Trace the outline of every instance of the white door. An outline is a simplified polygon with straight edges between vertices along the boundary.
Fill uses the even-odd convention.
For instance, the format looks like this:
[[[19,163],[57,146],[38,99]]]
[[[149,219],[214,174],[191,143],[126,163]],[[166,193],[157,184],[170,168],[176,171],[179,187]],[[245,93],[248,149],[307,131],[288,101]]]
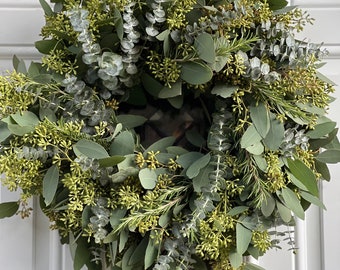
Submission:
[[[289,250],[290,246],[284,246],[282,250],[272,250],[257,263],[269,270],[332,270],[339,269],[338,262],[340,247],[340,196],[338,196],[340,189],[340,165],[331,166],[332,181],[322,186],[324,202],[327,208],[326,212],[312,206],[307,214],[306,221],[299,222],[294,230],[298,250],[295,256]],[[30,218],[23,220],[18,217],[0,220],[0,269],[17,270],[72,270],[72,265],[67,247],[60,247],[57,233],[48,231],[48,221],[37,209],[36,202],[32,202],[35,211]],[[11,68],[11,59],[14,54],[25,59],[40,59],[32,45],[38,38],[40,29],[44,22],[43,13],[39,6],[39,0],[0,0],[0,72]],[[340,0],[291,0],[291,4],[307,9],[316,20],[315,25],[311,27],[308,26],[302,35],[307,37],[314,42],[323,42],[330,53],[326,60],[328,64],[321,71],[340,86]],[[336,87],[338,91],[334,95],[337,99],[330,108],[330,117],[340,124],[340,87]],[[10,193],[0,186],[0,202],[17,199],[17,194]]]

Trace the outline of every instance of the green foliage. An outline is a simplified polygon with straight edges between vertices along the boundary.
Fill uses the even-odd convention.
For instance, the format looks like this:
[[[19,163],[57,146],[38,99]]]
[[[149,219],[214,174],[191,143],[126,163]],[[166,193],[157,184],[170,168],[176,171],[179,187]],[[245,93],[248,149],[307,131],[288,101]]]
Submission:
[[[293,7],[288,7],[285,0],[262,1],[244,0],[225,5],[220,1],[165,1],[99,0],[77,1],[50,1],[56,4],[53,10],[45,0],[40,0],[47,23],[42,29],[42,40],[35,43],[36,49],[44,55],[39,63],[32,63],[27,69],[23,60],[13,57],[15,71],[0,77],[0,173],[2,183],[13,191],[21,189],[19,201],[0,204],[0,217],[4,218],[19,213],[23,217],[29,216],[28,198],[39,195],[43,210],[66,243],[70,243],[74,257],[74,268],[127,270],[132,269],[241,269],[258,270],[262,268],[242,261],[244,256],[259,257],[271,247],[270,231],[282,224],[291,225],[295,218],[303,218],[310,203],[325,208],[319,197],[319,181],[331,179],[327,164],[340,162],[340,144],[337,138],[336,123],[325,117],[334,90],[332,82],[317,71],[322,53],[319,45],[300,42],[293,36],[304,24],[312,21],[308,15]]]

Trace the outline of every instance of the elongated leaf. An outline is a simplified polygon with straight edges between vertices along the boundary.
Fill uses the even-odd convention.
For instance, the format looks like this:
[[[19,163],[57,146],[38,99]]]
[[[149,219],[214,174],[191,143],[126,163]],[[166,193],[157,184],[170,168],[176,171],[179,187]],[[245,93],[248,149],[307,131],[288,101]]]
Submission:
[[[235,93],[237,91],[238,87],[236,86],[231,86],[224,83],[217,83],[212,90],[211,93],[222,97],[225,98],[231,97],[233,93]]]
[[[297,160],[288,159],[287,161],[290,172],[295,176],[297,180],[298,180],[307,188],[309,192],[315,196],[318,196],[319,191],[318,188],[316,178],[314,174],[311,170],[311,169],[306,166],[301,160],[295,159]]]
[[[252,231],[243,226],[242,224],[238,223],[236,225],[236,239],[237,253],[243,255],[246,251],[251,241],[252,237]]]
[[[247,147],[246,150],[250,153],[254,155],[261,155],[264,151],[264,147],[262,143],[260,142],[257,143]]]
[[[283,190],[282,188],[282,196],[286,206],[293,211],[294,214],[298,217],[303,220],[305,218],[305,214],[300,202],[300,201],[297,196],[293,191],[288,188],[284,188]]]
[[[83,156],[90,158],[99,159],[101,159],[109,157],[109,155],[105,149],[104,147],[97,143],[86,139],[82,139],[72,146],[75,153],[78,157]]]
[[[307,192],[301,191],[300,194],[302,198],[311,203],[325,210],[326,210],[326,208],[322,201],[318,198],[314,196]]]
[[[11,133],[15,135],[22,136],[35,130],[34,126],[20,126],[16,124],[8,124],[8,129]]]
[[[75,251],[75,255],[73,260],[73,264],[74,270],[81,270],[81,269],[85,264],[89,263],[90,259],[90,253],[89,253],[87,240],[84,238],[82,237],[77,240],[77,246]]]
[[[172,98],[178,96],[182,94],[182,83],[183,82],[179,81],[170,86],[172,87],[163,87],[161,91],[159,92],[158,97],[163,99]]]
[[[334,164],[340,162],[340,149],[329,149],[322,152],[317,156],[316,155],[316,160],[317,160],[324,163],[330,163]]]
[[[232,267],[236,269],[238,269],[241,265],[243,261],[243,257],[242,254],[240,254],[236,252],[231,252],[229,255],[229,259]]]
[[[139,244],[135,249],[130,258],[128,264],[130,265],[134,265],[138,264],[139,265],[143,264],[146,250],[147,247],[149,242],[149,237],[145,236],[144,236],[142,240]]]
[[[58,40],[54,39],[50,39],[52,40],[43,40],[37,41],[35,42],[35,46],[40,53],[44,54],[48,54],[54,49],[61,49],[62,47],[62,46]]]
[[[258,144],[261,140],[262,139],[260,135],[257,131],[255,127],[252,125],[250,126],[249,126],[243,135],[241,139],[241,147],[244,148],[250,147],[250,146]]]
[[[273,151],[277,151],[282,143],[284,136],[284,131],[285,131],[283,123],[276,119],[271,119],[270,123],[270,127],[268,132],[266,136],[263,141],[267,148]]]
[[[244,270],[265,270],[264,268],[258,265],[256,265],[252,263],[248,263],[244,266]]]
[[[201,59],[208,63],[214,63],[215,59],[215,48],[213,39],[211,35],[205,32],[199,35],[198,35],[196,39],[195,38],[194,46],[200,59]]]
[[[115,155],[119,155],[123,156],[125,155],[132,154],[134,151],[135,144],[133,135],[132,134],[130,131],[123,131],[114,139],[110,147],[110,155],[114,156]]]
[[[157,181],[157,175],[155,171],[148,168],[145,168],[139,171],[139,177],[141,184],[144,189],[151,189],[155,188]]]
[[[287,223],[289,223],[291,221],[292,217],[291,210],[289,209],[285,206],[277,201],[276,202],[277,208],[280,216],[283,221]]]
[[[156,243],[156,236],[153,230],[151,233],[149,239],[148,244],[146,248],[144,262],[144,268],[147,269],[153,265],[157,257],[159,248],[159,244]]]
[[[193,145],[201,148],[206,142],[202,135],[196,130],[188,130],[185,134],[186,139]]]
[[[195,192],[201,192],[202,187],[204,187],[208,185],[209,183],[208,178],[209,180],[209,174],[214,170],[214,166],[209,164],[209,165],[205,167],[200,170],[198,175],[192,179]]]
[[[59,181],[59,169],[57,165],[52,165],[47,171],[44,177],[43,182],[43,195],[46,206],[50,205],[54,198],[56,193]]]
[[[46,16],[50,16],[53,15],[53,11],[51,7],[49,5],[45,0],[39,0],[40,4],[42,7]]]
[[[270,128],[270,120],[268,111],[266,107],[263,103],[259,103],[258,106],[253,106],[249,107],[250,112],[250,116],[255,127],[259,134],[262,138],[265,138]]]
[[[275,11],[276,10],[282,9],[283,8],[287,6],[288,4],[289,3],[285,0],[269,0],[266,2],[268,2],[270,9]]]
[[[240,214],[248,210],[250,208],[246,206],[237,206],[235,207],[228,211],[230,212],[226,213],[231,216],[235,216]]]
[[[186,175],[191,179],[197,176],[202,168],[204,168],[209,162],[211,158],[211,156],[209,153],[197,160],[189,166],[186,172]]]
[[[182,108],[184,100],[184,99],[183,95],[180,95],[175,97],[169,98],[167,99],[170,104],[175,108],[178,109]]]
[[[173,145],[176,139],[176,138],[171,136],[169,137],[165,137],[157,141],[148,147],[144,152],[144,154],[145,154],[152,151],[158,151],[162,152],[166,150],[167,148],[168,147]]]
[[[122,124],[124,128],[130,129],[143,125],[147,120],[144,116],[138,115],[121,115],[117,116],[117,121]]]
[[[274,198],[270,195],[266,197],[266,198],[262,203],[261,207],[261,211],[265,217],[269,217],[273,212],[275,208],[275,202]]]
[[[100,159],[98,161],[100,166],[103,167],[111,167],[116,165],[125,160],[125,157],[123,156],[111,156],[111,157]]]
[[[34,126],[38,125],[40,121],[39,120],[38,116],[37,116],[33,113],[29,111],[25,111],[23,112],[19,112],[11,115],[11,117],[18,125],[22,127],[29,126]]]
[[[198,152],[189,152],[182,155],[177,158],[177,163],[181,165],[184,170],[185,168],[185,170],[194,162],[203,156],[204,155]]]
[[[12,201],[14,202],[8,202],[0,203],[0,219],[8,217],[10,217],[16,214],[19,208],[19,203],[16,201]]]
[[[324,163],[317,160],[315,162],[315,167],[317,171],[317,172],[321,173],[323,179],[327,181],[330,181],[331,177],[330,172],[328,168],[327,164]]]
[[[155,97],[158,97],[160,92],[164,87],[164,86],[151,76],[149,74],[145,73],[143,73],[141,77],[142,78],[142,82],[145,89],[148,93]]]
[[[327,123],[322,123],[315,126],[313,130],[308,131],[306,134],[309,138],[313,139],[317,139],[322,137],[328,134],[334,130],[336,126],[336,123],[334,122],[325,122]]]
[[[206,65],[202,63],[196,62],[186,62],[182,64],[181,74],[181,78],[185,81],[190,84],[196,85],[203,84],[208,82],[212,79],[213,73],[211,69]]]
[[[4,122],[0,121],[0,142],[2,142],[6,140],[11,134],[11,132],[8,128],[8,124]]]

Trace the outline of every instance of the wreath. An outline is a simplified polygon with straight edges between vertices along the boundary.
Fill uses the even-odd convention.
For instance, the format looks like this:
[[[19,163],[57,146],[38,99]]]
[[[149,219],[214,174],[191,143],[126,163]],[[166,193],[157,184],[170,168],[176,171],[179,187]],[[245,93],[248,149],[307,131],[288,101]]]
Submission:
[[[324,52],[318,45],[296,39],[295,33],[314,20],[299,8],[288,6],[284,0],[51,0],[53,8],[44,0],[39,0],[45,12],[46,23],[41,30],[42,39],[34,44],[42,55],[41,62],[32,62],[27,69],[23,61],[14,56],[14,70],[0,77],[0,173],[2,182],[10,191],[21,190],[19,201],[0,203],[0,217],[8,217],[18,213],[23,217],[30,215],[29,198],[39,196],[41,208],[51,222],[51,228],[59,231],[61,242],[69,244],[73,250],[74,268],[125,270],[140,269],[166,270],[171,269],[238,269],[249,270],[262,268],[243,260],[244,256],[260,257],[270,248],[278,245],[280,233],[274,229],[280,225],[293,226],[295,218],[303,219],[305,211],[311,203],[324,208],[319,196],[318,183],[331,178],[326,164],[340,162],[340,149],[335,122],[326,117],[329,104],[333,99],[330,95],[334,90],[332,82],[318,72]]]

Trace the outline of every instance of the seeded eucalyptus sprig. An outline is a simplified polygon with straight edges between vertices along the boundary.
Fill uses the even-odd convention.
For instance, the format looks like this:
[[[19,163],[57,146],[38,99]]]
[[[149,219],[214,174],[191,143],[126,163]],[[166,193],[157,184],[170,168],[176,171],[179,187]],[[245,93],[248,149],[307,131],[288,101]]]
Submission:
[[[280,244],[273,236],[278,225],[291,226],[296,218],[303,218],[310,203],[324,207],[319,197],[319,182],[331,178],[326,164],[340,162],[340,145],[337,138],[336,123],[327,118],[327,109],[332,99],[333,83],[317,71],[324,52],[320,45],[298,41],[293,33],[312,21],[308,14],[295,7],[288,7],[285,0],[230,0],[225,1],[167,0],[52,0],[53,8],[44,0],[39,0],[45,12],[46,23],[41,32],[43,39],[35,44],[42,56],[41,63],[32,62],[27,69],[23,60],[14,57],[14,71],[0,77],[0,179],[8,189],[21,191],[18,201],[0,203],[0,217],[6,217],[19,213],[23,217],[29,216],[28,200],[33,196],[39,196],[42,210],[51,221],[51,227],[58,230],[63,243],[71,244],[75,251],[74,268],[125,270],[138,269],[192,269],[237,270],[263,269],[243,260],[243,256],[260,257],[269,249]]]

